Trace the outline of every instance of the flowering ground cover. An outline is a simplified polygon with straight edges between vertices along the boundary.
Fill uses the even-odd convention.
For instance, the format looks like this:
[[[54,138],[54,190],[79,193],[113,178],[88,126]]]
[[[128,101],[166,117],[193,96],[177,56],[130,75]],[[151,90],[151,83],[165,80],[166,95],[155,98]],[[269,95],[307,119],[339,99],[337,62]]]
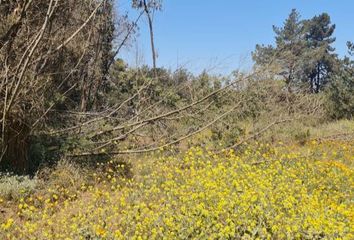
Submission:
[[[173,154],[168,149],[160,153],[131,160],[132,174],[127,177],[122,177],[121,171],[126,165],[112,161],[106,163],[103,173],[91,173],[95,184],[83,184],[75,193],[60,185],[48,190],[47,194],[33,194],[25,198],[21,198],[16,204],[15,214],[8,214],[5,219],[0,219],[0,239],[7,239],[286,239],[354,239],[353,171],[354,155],[354,141],[312,141],[303,146],[278,143],[274,146],[254,142],[235,151],[227,150],[217,154],[207,149],[195,147],[182,154]],[[6,200],[0,200],[0,205],[6,205]]]

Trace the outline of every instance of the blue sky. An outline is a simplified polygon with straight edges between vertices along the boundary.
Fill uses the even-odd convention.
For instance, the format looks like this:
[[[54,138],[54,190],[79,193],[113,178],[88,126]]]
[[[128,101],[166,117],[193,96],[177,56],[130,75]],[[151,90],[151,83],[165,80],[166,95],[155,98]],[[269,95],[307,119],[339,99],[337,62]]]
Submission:
[[[336,24],[335,36],[337,39],[334,46],[340,56],[346,55],[346,40],[354,41],[354,0],[349,0],[225,0],[163,0],[163,11],[155,13],[154,24],[155,42],[158,54],[157,65],[173,69],[183,66],[196,74],[205,69],[215,74],[228,74],[236,69],[248,70],[252,65],[250,54],[257,43],[272,44],[274,40],[274,34],[272,30],[272,25],[281,26],[293,7],[296,8],[303,18],[310,18],[323,12],[327,12],[331,17],[332,23]],[[136,42],[128,49],[122,51],[120,57],[134,67],[138,56],[138,64],[151,64],[151,52],[146,18],[142,18],[139,24],[140,28]],[[120,12],[127,12],[132,20],[136,16],[136,11],[130,9],[130,0],[117,0],[117,7]]]

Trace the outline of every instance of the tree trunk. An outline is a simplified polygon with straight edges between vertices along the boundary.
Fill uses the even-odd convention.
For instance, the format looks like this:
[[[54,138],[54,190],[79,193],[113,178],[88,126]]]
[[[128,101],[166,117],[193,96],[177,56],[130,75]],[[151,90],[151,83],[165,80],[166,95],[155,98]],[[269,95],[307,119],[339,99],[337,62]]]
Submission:
[[[153,64],[153,68],[156,75],[156,53],[154,43],[153,23],[152,20],[149,8],[148,7],[146,1],[144,1],[144,9],[148,19],[149,30],[150,34],[150,39],[152,55]]]
[[[17,120],[9,120],[5,131],[2,156],[0,164],[1,169],[5,169],[14,172],[18,174],[27,174],[29,169],[29,161],[28,154],[29,144],[28,137],[30,130],[26,124],[21,121]]]

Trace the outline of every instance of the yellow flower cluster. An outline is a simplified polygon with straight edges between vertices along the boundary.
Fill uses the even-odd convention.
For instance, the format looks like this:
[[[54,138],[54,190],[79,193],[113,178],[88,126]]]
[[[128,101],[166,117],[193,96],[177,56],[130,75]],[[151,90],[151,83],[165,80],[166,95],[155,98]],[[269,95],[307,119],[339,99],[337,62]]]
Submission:
[[[92,186],[84,186],[74,197],[68,196],[64,197],[65,191],[53,191],[51,198],[45,199],[34,198],[22,200],[18,206],[18,216],[1,220],[0,239],[194,239],[347,239],[354,239],[353,171],[354,155],[354,142],[327,141],[322,143],[312,142],[304,146],[278,144],[278,146],[256,143],[244,146],[236,151],[226,150],[217,154],[202,148],[191,148],[187,153],[175,156],[166,150],[165,155],[145,157],[132,163],[134,174],[132,178],[115,177],[114,170],[108,168],[103,178]]]

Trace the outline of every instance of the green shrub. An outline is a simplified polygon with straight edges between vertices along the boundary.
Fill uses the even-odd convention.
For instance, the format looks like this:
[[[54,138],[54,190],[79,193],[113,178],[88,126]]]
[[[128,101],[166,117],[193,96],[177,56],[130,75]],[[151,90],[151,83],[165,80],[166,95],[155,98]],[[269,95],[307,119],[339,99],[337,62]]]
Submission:
[[[331,83],[327,91],[327,109],[329,114],[332,118],[339,119],[345,118],[349,119],[353,118],[354,114],[354,74],[353,76],[354,70],[353,63],[348,62],[343,67],[339,73],[332,77]]]
[[[6,174],[0,174],[0,198],[7,200],[15,200],[15,201],[28,196],[33,193],[36,189],[38,185],[38,181],[39,182],[37,178],[31,178],[27,176],[22,176],[12,175],[8,173]]]

